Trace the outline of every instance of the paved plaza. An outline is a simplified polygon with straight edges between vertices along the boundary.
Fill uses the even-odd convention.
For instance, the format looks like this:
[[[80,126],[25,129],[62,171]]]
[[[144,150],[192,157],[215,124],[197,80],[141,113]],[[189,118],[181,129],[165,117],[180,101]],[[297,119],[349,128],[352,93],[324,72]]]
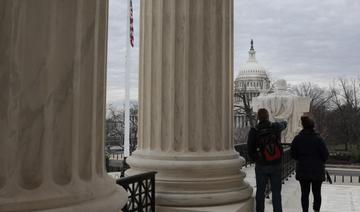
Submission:
[[[331,184],[325,183],[322,188],[322,203],[321,212],[360,212],[360,183],[355,183],[352,185],[346,184]],[[299,183],[295,179],[294,174],[283,186],[282,192],[283,210],[285,212],[302,212],[301,207],[300,199],[301,193]],[[255,179],[254,166],[244,168],[244,170],[247,174],[246,180],[254,187],[254,196],[255,194],[256,186]],[[270,194],[270,199],[266,199],[266,205],[265,203],[266,212],[272,212],[271,196]],[[310,204],[309,211],[312,211],[312,194],[310,194]]]

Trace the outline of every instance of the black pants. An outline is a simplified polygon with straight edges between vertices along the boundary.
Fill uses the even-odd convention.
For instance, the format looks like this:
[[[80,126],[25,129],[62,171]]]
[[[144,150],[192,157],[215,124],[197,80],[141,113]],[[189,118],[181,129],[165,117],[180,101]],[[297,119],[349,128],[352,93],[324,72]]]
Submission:
[[[320,211],[321,203],[321,189],[322,181],[312,181],[300,180],[301,190],[301,200],[303,212],[308,212],[309,205],[309,201],[310,185],[312,186],[312,191],[314,199],[313,208],[314,211]]]

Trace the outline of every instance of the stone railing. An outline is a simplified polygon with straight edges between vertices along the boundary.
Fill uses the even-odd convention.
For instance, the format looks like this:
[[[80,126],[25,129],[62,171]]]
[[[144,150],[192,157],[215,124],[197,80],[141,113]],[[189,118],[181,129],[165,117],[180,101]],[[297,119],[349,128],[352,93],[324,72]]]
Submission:
[[[331,167],[327,166],[326,169],[328,172],[331,178],[331,179],[334,184],[356,184],[360,185],[360,169],[358,168],[341,168]]]
[[[121,177],[124,177],[124,174],[126,170],[130,168],[128,164],[126,162],[126,157],[121,158],[123,159],[118,160],[114,159],[106,158],[106,171],[109,172],[119,172]]]
[[[141,174],[127,177],[123,177],[117,180],[116,179],[116,183],[124,188],[128,193],[128,201],[122,210],[124,212],[133,212],[144,211],[155,212],[155,176],[156,172],[148,172]]]

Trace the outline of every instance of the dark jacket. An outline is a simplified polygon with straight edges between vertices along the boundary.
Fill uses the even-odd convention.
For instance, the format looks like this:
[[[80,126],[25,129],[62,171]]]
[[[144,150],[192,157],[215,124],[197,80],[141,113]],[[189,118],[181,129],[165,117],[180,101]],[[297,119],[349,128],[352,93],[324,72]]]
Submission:
[[[272,128],[279,138],[279,142],[281,138],[281,133],[287,126],[287,122],[285,121],[281,122],[277,122],[263,121],[265,122],[260,122],[256,125],[255,129],[254,127],[250,129],[248,136],[247,146],[248,148],[248,152],[251,160],[256,162],[256,164],[265,165],[274,165],[279,164],[281,163],[281,159],[275,161],[269,162],[262,160],[259,157],[259,152],[258,148],[256,135],[257,131],[256,129]]]
[[[292,142],[291,147],[291,156],[297,161],[296,170],[296,179],[298,180],[325,181],[325,163],[329,155],[328,150],[323,140],[318,133],[311,129],[304,129],[296,136]]]

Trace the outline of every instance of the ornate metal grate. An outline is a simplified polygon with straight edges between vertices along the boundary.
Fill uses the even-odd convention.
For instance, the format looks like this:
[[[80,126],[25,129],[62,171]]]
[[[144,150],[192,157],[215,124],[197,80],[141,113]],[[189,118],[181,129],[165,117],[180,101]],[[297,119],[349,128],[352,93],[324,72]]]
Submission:
[[[116,181],[117,184],[122,186],[129,194],[128,198],[128,202],[121,211],[126,212],[155,212],[155,176],[156,172],[149,172],[147,173],[121,178]]]

